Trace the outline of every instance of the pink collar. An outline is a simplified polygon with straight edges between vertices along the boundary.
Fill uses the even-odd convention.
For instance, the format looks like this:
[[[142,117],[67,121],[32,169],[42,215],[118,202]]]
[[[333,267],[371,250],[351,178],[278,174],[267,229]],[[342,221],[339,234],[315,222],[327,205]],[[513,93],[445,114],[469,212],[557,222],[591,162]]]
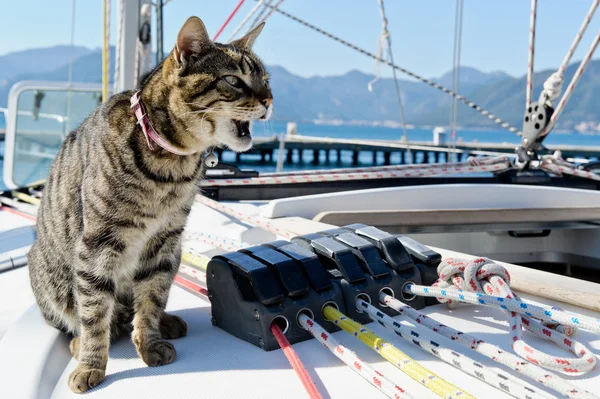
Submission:
[[[178,155],[183,156],[195,154],[197,151],[184,150],[174,145],[167,140],[163,138],[157,133],[148,117],[143,103],[141,100],[141,92],[137,91],[130,99],[131,104],[130,108],[133,108],[136,117],[146,138],[149,147],[152,152],[156,149],[155,144],[172,153]]]

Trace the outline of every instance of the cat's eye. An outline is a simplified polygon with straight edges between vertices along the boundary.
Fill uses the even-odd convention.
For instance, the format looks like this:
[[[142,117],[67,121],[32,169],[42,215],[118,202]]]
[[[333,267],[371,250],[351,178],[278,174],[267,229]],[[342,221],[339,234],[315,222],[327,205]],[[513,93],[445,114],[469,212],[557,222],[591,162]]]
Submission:
[[[241,87],[242,85],[242,81],[238,78],[237,77],[232,75],[229,75],[224,77],[224,80],[231,85],[235,87]]]

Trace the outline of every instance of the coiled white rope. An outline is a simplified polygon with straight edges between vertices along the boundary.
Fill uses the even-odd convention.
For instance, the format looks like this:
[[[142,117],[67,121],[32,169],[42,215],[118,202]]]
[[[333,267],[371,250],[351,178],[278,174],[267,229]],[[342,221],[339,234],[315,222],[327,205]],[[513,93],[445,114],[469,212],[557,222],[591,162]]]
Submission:
[[[447,302],[448,300],[481,305],[519,314],[528,318],[533,318],[553,324],[559,324],[563,325],[562,331],[568,334],[570,330],[566,328],[571,326],[571,330],[581,328],[600,334],[600,319],[596,319],[583,315],[579,315],[567,312],[560,309],[536,305],[524,302],[518,299],[495,295],[491,295],[478,292],[472,292],[466,291],[452,287],[445,288],[441,288],[435,285],[431,287],[408,284],[405,288],[407,293],[429,297],[435,297],[442,301]],[[469,262],[481,263],[485,262],[486,258],[480,258]],[[540,337],[554,342],[548,334],[544,333]],[[568,367],[564,367],[562,371],[567,373],[576,372]],[[584,353],[578,353],[576,354],[584,356],[587,362],[589,350]],[[567,346],[574,346],[573,341],[562,343]],[[450,259],[443,262],[457,262],[459,261]],[[595,363],[595,358],[589,357],[591,363]],[[467,287],[471,286],[470,281],[468,285],[464,285]],[[558,332],[551,332],[551,336]]]
[[[510,333],[513,350],[521,357],[544,368],[566,373],[580,373],[587,372],[594,368],[596,361],[595,356],[580,343],[570,338],[577,330],[568,325],[556,327],[554,331],[547,325],[543,325],[533,319],[527,313],[523,316],[514,312],[505,311],[509,317]],[[462,290],[480,293],[484,292],[508,299],[514,299],[520,302],[520,298],[509,289],[510,276],[503,266],[497,264],[486,258],[479,258],[468,261],[450,258],[443,261],[438,267],[439,280],[432,286],[440,288],[456,287]],[[551,356],[537,350],[526,344],[522,336],[523,326],[536,336],[552,342],[558,346],[575,354],[578,358],[566,358]],[[458,305],[443,298],[439,298],[440,302],[447,302],[451,305]]]
[[[363,300],[358,299],[356,303],[358,309],[367,314],[371,319],[392,330],[399,336],[410,343],[417,346],[456,368],[514,397],[523,399],[544,398],[549,398],[550,396],[539,390],[511,376],[487,367],[465,355],[460,354],[446,346],[434,335],[418,325],[413,327],[407,326],[400,323]]]
[[[561,377],[534,364],[524,360],[513,354],[505,351],[496,345],[488,343],[476,338],[476,337],[440,323],[428,316],[403,303],[391,296],[381,293],[379,300],[402,315],[408,317],[417,323],[432,330],[433,331],[491,359],[496,362],[504,365],[570,398],[592,398],[594,396],[582,390]]]

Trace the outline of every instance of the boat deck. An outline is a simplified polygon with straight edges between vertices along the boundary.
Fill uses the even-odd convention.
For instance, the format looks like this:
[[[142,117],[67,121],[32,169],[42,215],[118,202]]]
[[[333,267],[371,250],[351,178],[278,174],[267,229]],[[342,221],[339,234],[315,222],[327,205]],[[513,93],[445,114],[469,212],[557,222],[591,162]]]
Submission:
[[[136,397],[153,398],[175,397],[246,398],[306,398],[306,393],[281,350],[267,352],[234,337],[210,323],[210,302],[174,285],[167,306],[168,311],[181,316],[188,322],[189,336],[173,341],[179,356],[173,364],[159,367],[147,367],[137,355],[133,343],[125,338],[116,342],[111,346],[106,381],[84,395],[91,398]],[[71,392],[67,384],[68,376],[78,363],[69,356],[67,338],[44,323],[29,288],[27,269],[23,268],[3,274],[0,280],[0,298],[3,304],[0,320],[8,320],[27,308],[18,323],[0,341],[0,354],[11,360],[0,363],[3,382],[0,386],[0,397],[45,397],[57,398],[82,397]],[[313,339],[293,345],[321,393],[326,397],[337,398],[357,397],[384,398],[383,394],[361,378]],[[501,311],[484,307],[462,306],[452,311],[442,304],[426,308],[421,311],[444,324],[472,334],[507,351],[511,350],[507,319]],[[370,323],[367,327],[443,378],[477,397],[511,397],[466,374],[403,340],[377,323]],[[256,243],[277,239],[274,235],[251,227],[201,205],[196,205],[190,217],[188,228],[211,226],[225,236]],[[404,374],[348,333],[341,331],[334,334],[337,339],[386,376],[403,387],[416,398],[434,398],[438,396]],[[529,379],[523,378],[517,373],[459,345],[451,340],[440,337],[440,342],[458,352],[468,355],[485,366],[519,378],[553,396],[552,391]],[[599,395],[600,369],[581,376],[566,378],[581,388]],[[531,295],[519,293],[522,298],[533,303],[562,307],[566,310],[597,317],[598,313]],[[569,356],[565,352],[545,341],[525,333],[526,341],[534,347],[555,355]],[[576,338],[587,346],[596,356],[600,355],[600,336],[580,330]],[[247,212],[258,213],[262,204],[229,204]],[[196,251],[210,256],[220,251],[198,242],[194,245]],[[300,222],[292,227],[296,230],[311,230]],[[462,256],[445,250],[444,256]],[[410,324],[402,317],[395,317],[404,324]],[[25,344],[30,345],[25,356],[23,350]]]

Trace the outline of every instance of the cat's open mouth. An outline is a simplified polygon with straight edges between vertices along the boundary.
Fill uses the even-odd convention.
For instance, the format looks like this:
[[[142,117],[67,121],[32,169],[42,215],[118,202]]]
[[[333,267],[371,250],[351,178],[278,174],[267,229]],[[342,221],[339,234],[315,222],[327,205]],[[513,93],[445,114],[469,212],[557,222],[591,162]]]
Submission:
[[[248,136],[250,136],[250,122],[248,121],[237,121],[235,120],[233,121],[237,129],[237,136],[238,138],[242,138]]]

